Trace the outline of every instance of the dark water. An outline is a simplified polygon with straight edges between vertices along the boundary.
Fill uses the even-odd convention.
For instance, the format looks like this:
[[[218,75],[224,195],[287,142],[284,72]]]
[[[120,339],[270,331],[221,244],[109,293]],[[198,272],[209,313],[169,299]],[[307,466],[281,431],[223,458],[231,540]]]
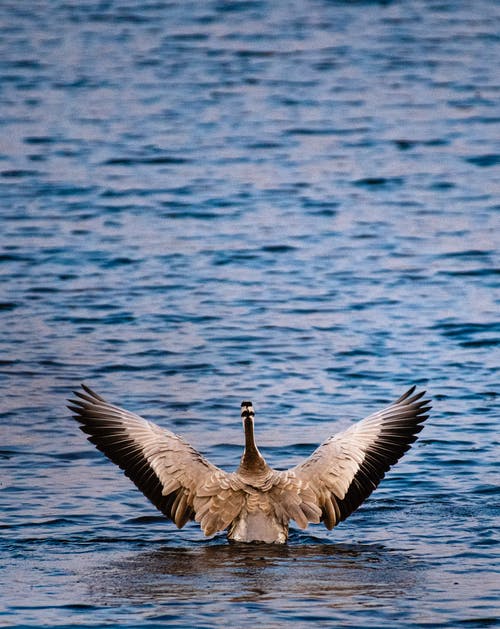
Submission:
[[[340,626],[491,627],[499,619],[498,308],[500,153],[500,10],[497,2],[404,1],[400,2],[253,1],[217,2],[6,0],[0,3],[0,202],[1,214],[0,457],[1,579],[0,627],[119,626],[231,627]],[[228,545],[223,535],[207,542],[194,525],[178,531],[161,517],[119,472],[88,444],[64,408],[66,396],[83,380],[108,397],[180,433],[226,470],[236,466],[241,452],[240,401],[250,397],[256,406],[258,439],[269,462],[281,469],[296,463],[332,432],[391,401],[413,383],[428,388],[435,408],[420,440],[364,506],[336,530],[293,531],[288,548]]]

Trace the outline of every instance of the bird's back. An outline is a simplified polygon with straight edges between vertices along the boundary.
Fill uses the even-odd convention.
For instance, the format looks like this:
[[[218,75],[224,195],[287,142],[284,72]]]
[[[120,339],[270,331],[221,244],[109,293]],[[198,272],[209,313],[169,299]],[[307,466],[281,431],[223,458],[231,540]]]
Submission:
[[[288,530],[289,518],[285,516],[277,501],[273,491],[247,487],[245,491],[245,497],[242,509],[230,526],[228,532],[228,538],[235,541],[248,542],[259,541],[269,543],[286,543],[288,536]]]

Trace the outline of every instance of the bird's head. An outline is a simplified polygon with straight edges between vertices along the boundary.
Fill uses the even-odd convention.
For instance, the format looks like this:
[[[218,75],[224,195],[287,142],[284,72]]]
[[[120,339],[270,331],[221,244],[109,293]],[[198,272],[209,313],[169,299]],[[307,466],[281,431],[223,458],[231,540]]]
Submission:
[[[243,401],[241,404],[241,415],[244,427],[253,427],[255,413],[251,401]]]

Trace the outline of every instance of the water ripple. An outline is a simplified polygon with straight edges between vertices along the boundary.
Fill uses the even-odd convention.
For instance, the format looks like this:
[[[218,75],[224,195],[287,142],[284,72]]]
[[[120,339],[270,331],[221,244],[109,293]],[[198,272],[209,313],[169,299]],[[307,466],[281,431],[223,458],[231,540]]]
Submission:
[[[498,113],[498,8],[496,3],[375,2],[270,2],[266,0],[200,3],[39,1],[27,7],[13,1],[0,3],[0,58],[1,94],[0,199],[2,208],[0,382],[0,488],[2,541],[0,623],[11,626],[118,625],[221,626],[329,626],[489,627],[498,616],[498,268],[498,180],[500,121]],[[156,512],[126,478],[86,442],[65,409],[66,399],[82,380],[119,403],[179,433],[223,469],[234,470],[241,455],[240,399],[252,398],[257,412],[257,435],[266,458],[281,470],[296,464],[333,432],[382,407],[413,383],[427,388],[435,406],[420,439],[361,509],[330,533],[320,525],[292,532],[287,548],[229,545],[222,534],[207,541],[193,523],[179,531]]]

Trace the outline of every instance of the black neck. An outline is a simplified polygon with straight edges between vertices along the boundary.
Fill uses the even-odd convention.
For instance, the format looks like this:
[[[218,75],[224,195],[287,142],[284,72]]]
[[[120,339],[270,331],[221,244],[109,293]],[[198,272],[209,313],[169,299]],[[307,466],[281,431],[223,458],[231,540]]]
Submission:
[[[249,417],[244,418],[245,442],[245,448],[241,462],[241,467],[250,470],[259,470],[265,468],[266,464],[255,443],[253,425],[253,420]]]

